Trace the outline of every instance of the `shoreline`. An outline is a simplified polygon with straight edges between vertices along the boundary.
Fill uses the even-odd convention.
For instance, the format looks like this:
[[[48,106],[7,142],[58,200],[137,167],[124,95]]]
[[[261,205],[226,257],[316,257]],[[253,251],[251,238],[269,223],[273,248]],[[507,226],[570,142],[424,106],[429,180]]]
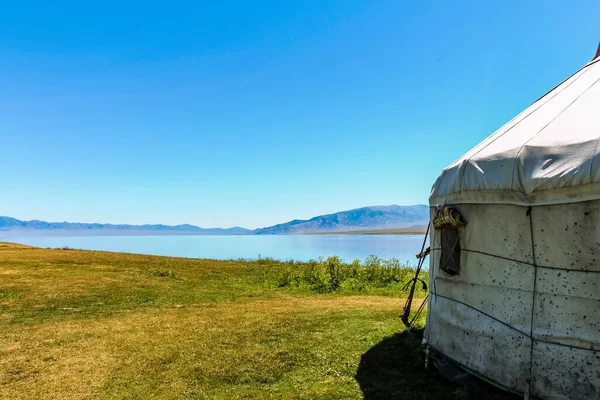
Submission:
[[[114,230],[98,231],[76,230],[0,230],[0,237],[35,237],[46,236],[59,237],[63,236],[80,237],[122,236],[277,236],[310,235],[404,235],[425,234],[427,227],[412,227],[410,228],[368,229],[362,230],[338,231],[316,232],[305,232],[274,234],[259,234],[235,233],[213,234],[189,232],[179,232],[165,231],[161,232],[153,231],[124,231]]]
[[[310,235],[331,235],[335,234],[360,235],[410,235],[425,234],[427,229],[426,225],[425,227],[398,228],[380,229],[357,230],[349,231],[320,232],[303,233]]]

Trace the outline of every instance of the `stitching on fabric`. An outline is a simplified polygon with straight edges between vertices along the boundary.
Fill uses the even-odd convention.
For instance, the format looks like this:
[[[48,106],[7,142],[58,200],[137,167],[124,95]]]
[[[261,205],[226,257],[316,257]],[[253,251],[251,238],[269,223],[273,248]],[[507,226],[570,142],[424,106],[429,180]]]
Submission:
[[[600,77],[591,85],[570,103],[557,115],[543,127],[531,138],[522,145],[518,152],[513,161],[513,168],[510,189],[514,191],[513,187],[514,181],[516,163],[521,152],[526,145],[534,139],[544,130],[557,119],[578,100],[592,87],[600,80]],[[579,75],[582,76],[583,74]]]
[[[432,192],[430,193],[433,193],[437,186],[438,187],[440,186],[438,185],[442,183],[447,171],[447,169],[444,169],[442,172],[441,178],[439,180],[439,184],[437,185],[438,181],[435,182],[432,188]]]
[[[600,143],[600,135],[593,150],[593,151],[590,157],[590,172],[589,176],[590,184],[593,183],[592,180],[593,171],[594,161],[594,155],[595,155],[598,148],[598,144]]]
[[[599,137],[597,141],[593,151],[591,155],[590,156],[590,170],[589,179],[590,185],[592,182],[592,178],[594,162],[594,155],[595,155],[598,148],[598,144],[600,143],[600,134]],[[593,84],[595,85],[598,81],[597,81]],[[597,59],[600,60],[600,57]]]
[[[571,78],[574,75],[578,73],[584,69],[590,66],[596,62],[594,61],[592,62],[590,62],[582,67],[572,75],[564,80],[549,91],[540,97],[536,102],[544,98],[545,97],[554,90],[561,85]]]

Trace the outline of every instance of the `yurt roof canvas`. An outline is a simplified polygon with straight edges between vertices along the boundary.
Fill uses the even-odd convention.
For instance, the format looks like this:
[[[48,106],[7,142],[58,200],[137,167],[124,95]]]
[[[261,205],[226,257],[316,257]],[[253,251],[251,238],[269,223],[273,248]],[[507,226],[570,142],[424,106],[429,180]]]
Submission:
[[[600,199],[600,48],[595,58],[573,75],[538,100],[458,160],[444,170],[433,186],[430,201],[431,205],[459,203],[496,203],[530,205],[555,204]]]

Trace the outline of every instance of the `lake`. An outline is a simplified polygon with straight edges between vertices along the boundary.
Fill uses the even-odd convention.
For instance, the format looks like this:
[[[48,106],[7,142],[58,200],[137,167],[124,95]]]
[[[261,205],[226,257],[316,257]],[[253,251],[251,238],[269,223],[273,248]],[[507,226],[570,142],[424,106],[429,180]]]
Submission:
[[[0,232],[0,241],[16,242],[44,248],[49,247],[53,248],[66,246],[70,248],[184,257],[219,259],[253,259],[271,257],[276,259],[304,261],[336,255],[348,262],[358,259],[362,261],[372,254],[384,259],[396,258],[403,262],[409,261],[411,265],[416,264],[416,254],[420,251],[424,235],[243,235],[221,236],[45,236],[3,236]]]

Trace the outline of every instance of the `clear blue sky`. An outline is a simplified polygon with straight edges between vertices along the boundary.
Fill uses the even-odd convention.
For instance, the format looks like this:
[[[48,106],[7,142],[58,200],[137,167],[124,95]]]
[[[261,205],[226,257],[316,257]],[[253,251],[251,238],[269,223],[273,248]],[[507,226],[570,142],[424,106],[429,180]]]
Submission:
[[[309,0],[294,2],[271,1],[173,2],[45,2],[22,7],[18,1],[3,4],[0,21],[0,214],[23,219],[127,223],[191,223],[206,227],[244,226],[251,228],[368,205],[426,203],[432,184],[442,169],[593,57],[599,39],[600,3],[596,1],[440,1],[436,2]]]

